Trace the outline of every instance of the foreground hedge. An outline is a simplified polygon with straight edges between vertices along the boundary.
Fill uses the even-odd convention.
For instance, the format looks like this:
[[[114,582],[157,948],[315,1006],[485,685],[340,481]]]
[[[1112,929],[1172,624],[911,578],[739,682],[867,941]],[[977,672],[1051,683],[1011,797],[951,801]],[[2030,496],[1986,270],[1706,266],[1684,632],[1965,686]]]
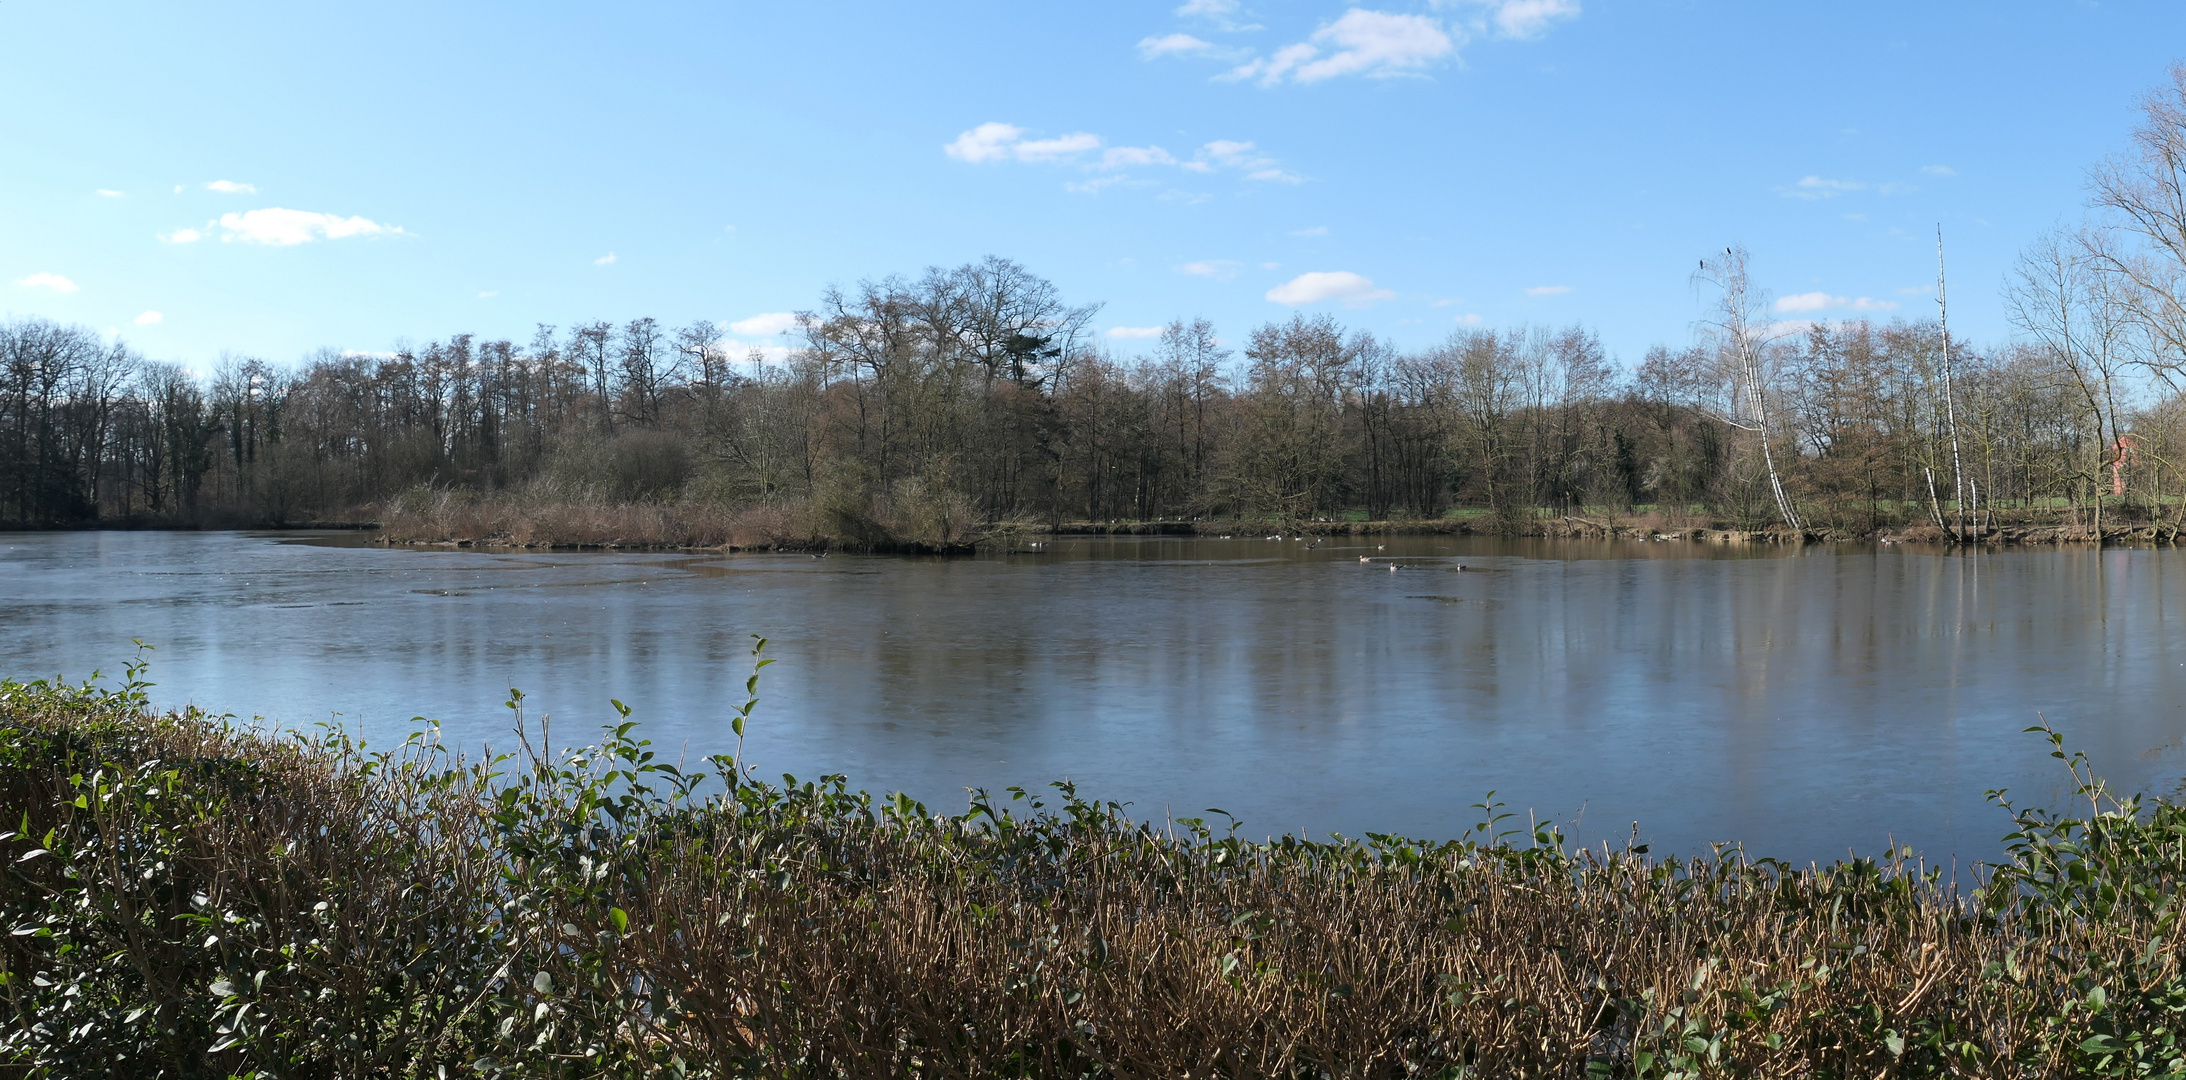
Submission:
[[[627,719],[586,750],[554,753],[512,694],[514,751],[466,761],[426,733],[390,751],[368,751],[335,730],[274,736],[194,711],[155,712],[134,667],[126,686],[0,682],[1,922],[0,1068],[35,1077],[757,1076],[762,1077],[2023,1077],[2180,1075],[2186,1008],[2173,897],[2186,870],[2186,812],[2168,803],[2113,799],[2070,757],[2089,810],[2077,819],[2011,810],[2010,864],[1990,869],[1970,896],[1897,855],[1800,869],[1728,851],[1682,863],[1627,849],[1566,850],[1554,832],[1506,832],[1492,802],[1460,841],[1247,842],[1189,819],[1157,831],[1076,793],[977,795],[958,817],[849,790],[841,777],[761,784],[734,754],[708,760],[709,777],[660,762]]]

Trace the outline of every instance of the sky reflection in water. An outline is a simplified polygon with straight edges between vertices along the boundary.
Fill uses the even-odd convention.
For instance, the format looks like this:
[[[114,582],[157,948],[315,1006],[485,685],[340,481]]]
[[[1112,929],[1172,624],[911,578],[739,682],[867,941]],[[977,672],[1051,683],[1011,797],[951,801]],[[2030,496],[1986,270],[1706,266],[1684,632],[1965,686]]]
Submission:
[[[1591,544],[1449,538],[1332,539],[1311,552],[1297,541],[1059,538],[1043,554],[954,560],[759,555],[495,554],[320,545],[262,533],[0,533],[0,671],[19,676],[118,671],[134,636],[153,644],[158,697],[300,726],[338,716],[376,740],[396,739],[425,714],[466,744],[504,735],[508,686],[554,716],[558,738],[590,733],[620,697],[668,755],[725,750],[754,632],[774,640],[749,751],[768,773],[846,772],[856,784],[958,809],[965,786],[1035,785],[1061,776],[1154,818],[1228,809],[1253,837],[1283,831],[1457,835],[1491,787],[1515,808],[1570,822],[1574,839],[1622,839],[1635,819],[1658,846],[1686,853],[1735,838],[1755,852],[1807,860],[1908,842],[1934,857],[1989,858],[2009,823],[1982,796],[2000,785],[2035,803],[2056,798],[2063,773],[2023,728],[2046,715],[2120,784],[2171,791],[2186,765],[2186,562],[2173,550],[2038,550],[1959,555],[1896,549],[1737,550],[1680,543]]]

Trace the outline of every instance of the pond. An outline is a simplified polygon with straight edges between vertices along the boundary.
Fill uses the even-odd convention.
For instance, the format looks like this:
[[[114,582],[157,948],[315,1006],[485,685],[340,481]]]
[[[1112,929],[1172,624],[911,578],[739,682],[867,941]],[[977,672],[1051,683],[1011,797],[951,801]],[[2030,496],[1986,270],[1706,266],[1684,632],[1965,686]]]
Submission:
[[[747,751],[767,775],[840,772],[875,792],[903,790],[938,810],[961,810],[965,787],[1035,786],[1064,777],[1145,817],[1236,815],[1247,835],[1386,832],[1440,838],[1463,833],[1487,793],[1595,843],[1639,833],[1660,850],[1705,854],[1714,841],[1803,862],[1909,843],[1933,860],[1993,858],[2009,822],[1983,795],[2003,786],[2028,803],[2059,804],[2068,778],[2028,727],[2047,718],[2122,787],[2176,791],[2186,759],[2186,555],[2172,549],[1950,551],[1423,537],[1268,539],[1055,537],[1037,551],[962,559],[751,554],[524,553],[376,548],[354,534],[78,532],[0,534],[0,671],[17,676],[118,674],[137,637],[151,644],[155,698],[295,726],[338,721],[382,743],[432,717],[458,742],[508,741],[507,688],[552,716],[556,741],[588,738],[621,699],[668,757],[726,751],[755,633],[773,641]]]

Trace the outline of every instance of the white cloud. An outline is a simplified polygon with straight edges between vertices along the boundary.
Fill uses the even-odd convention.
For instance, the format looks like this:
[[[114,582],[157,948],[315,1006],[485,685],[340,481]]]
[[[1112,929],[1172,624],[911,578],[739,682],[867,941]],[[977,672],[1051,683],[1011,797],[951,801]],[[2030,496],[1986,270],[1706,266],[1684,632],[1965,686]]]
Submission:
[[[230,194],[254,194],[257,190],[254,185],[222,179],[209,182],[204,185],[207,190]]]
[[[1175,158],[1165,150],[1157,146],[1141,147],[1113,147],[1104,152],[1101,164],[1103,168],[1118,168],[1153,165],[1173,165],[1177,163]]]
[[[1060,161],[1099,148],[1101,141],[1098,136],[1081,132],[1043,140],[1024,139],[1024,130],[1013,125],[990,121],[962,133],[943,148],[948,157],[971,163],[979,163],[1012,159],[1028,162]]]
[[[1353,8],[1333,22],[1317,30],[1308,41],[1287,46],[1266,57],[1234,67],[1225,78],[1257,80],[1262,86],[1273,86],[1286,80],[1307,84],[1342,75],[1385,77],[1413,74],[1453,56],[1458,44],[1436,19],[1423,15],[1397,14]]]
[[[1175,9],[1175,14],[1182,17],[1195,17],[1222,18],[1234,14],[1238,8],[1238,0],[1189,0]]]
[[[1019,161],[1038,162],[1065,160],[1100,147],[1101,140],[1095,135],[1080,132],[1043,140],[1025,140],[1017,142],[1011,149]]]
[[[1393,297],[1394,292],[1377,288],[1374,282],[1364,276],[1348,271],[1308,272],[1270,290],[1265,294],[1267,300],[1288,306],[1299,306],[1333,300],[1341,301],[1351,306],[1360,306]]]
[[[1115,339],[1147,339],[1160,337],[1164,330],[1162,326],[1139,327],[1117,326],[1108,330],[1106,336]]]
[[[1778,192],[1785,197],[1813,200],[1833,198],[1846,193],[1869,191],[1885,195],[1901,195],[1916,190],[1912,185],[1894,181],[1876,184],[1856,180],[1823,178],[1817,175],[1808,175],[1791,186],[1777,188]]]
[[[1293,230],[1290,235],[1300,237],[1321,237],[1329,235],[1329,229],[1325,226],[1317,226],[1308,228]]]
[[[615,264],[618,260],[617,256],[613,251],[606,254],[593,260],[593,264],[597,266],[606,266]]]
[[[179,244],[193,243],[203,239],[205,234],[198,229],[190,228],[181,228],[168,233],[159,235],[158,239],[164,242]]]
[[[13,282],[17,285],[24,287],[49,289],[55,292],[64,294],[78,291],[80,287],[65,276],[48,272],[38,272]]]
[[[1186,263],[1175,268],[1180,273],[1222,280],[1226,280],[1235,276],[1239,263],[1229,260],[1205,260]]]
[[[1009,147],[1023,135],[1023,130],[1012,125],[996,122],[988,122],[961,133],[956,140],[944,146],[946,156],[967,162],[976,163],[1006,159],[1010,154]]]
[[[147,326],[161,323],[164,319],[163,314],[156,310],[146,310],[134,318],[133,322],[139,326]]]
[[[1280,268],[1282,263],[1273,261],[1264,261],[1259,264],[1260,268],[1267,270],[1272,270]]]
[[[1188,171],[1211,173],[1223,168],[1235,169],[1246,173],[1247,179],[1300,184],[1303,178],[1278,167],[1276,160],[1258,152],[1254,143],[1249,141],[1215,140],[1204,145],[1191,162],[1182,163]]]
[[[733,333],[746,336],[769,337],[790,331],[798,325],[797,315],[788,311],[755,315],[745,319],[729,323],[727,328]]]
[[[1560,295],[1572,292],[1572,287],[1567,285],[1544,285],[1525,288],[1526,295],[1536,297]]]
[[[1845,309],[1862,312],[1895,310],[1899,305],[1895,302],[1865,297],[1849,298],[1842,296],[1834,296],[1822,290],[1780,297],[1775,305],[1775,310],[1784,313],[1808,313],[1836,309]]]
[[[96,189],[95,194],[108,198],[120,198],[125,196],[124,192],[117,190],[100,188],[102,189]]]
[[[1258,152],[1251,141],[1217,140],[1205,144],[1186,161],[1157,145],[1105,147],[1100,135],[1079,132],[1047,139],[1028,139],[1024,128],[998,122],[988,122],[963,132],[943,149],[947,157],[973,164],[1008,161],[1071,164],[1080,169],[1117,173],[1135,169],[1174,167],[1204,175],[1232,169],[1251,181],[1299,184],[1306,178],[1281,168],[1276,159]],[[1065,183],[1066,190],[1093,195],[1110,186],[1125,182],[1125,177],[1112,175]],[[1100,150],[1098,159],[1086,156]]]
[[[498,296],[498,290],[487,290],[476,293],[477,298],[492,298]]]
[[[279,208],[268,208],[244,212],[223,214],[218,221],[224,241],[280,246],[293,246],[318,240],[403,234],[403,229],[382,224],[358,216],[344,217],[337,215]]]
[[[1808,175],[1789,188],[1779,189],[1780,193],[1788,197],[1808,199],[1819,199],[1832,198],[1845,192],[1864,190],[1866,185],[1858,181],[1827,179],[1814,175]]]
[[[1217,140],[1203,145],[1202,155],[1218,164],[1234,166],[1258,164],[1261,159],[1251,156],[1255,144],[1247,141]]]
[[[762,363],[780,363],[788,361],[796,352],[794,348],[770,341],[744,341],[731,338],[722,340],[721,347],[725,354],[738,360]]]
[[[1921,167],[1919,171],[1924,174],[1947,177],[1956,175],[1956,170],[1947,165],[1939,164],[1932,164]]]
[[[1484,321],[1482,316],[1477,313],[1467,313],[1453,317],[1453,322],[1461,325],[1474,326],[1479,325]]]
[[[1137,47],[1142,57],[1148,59],[1171,55],[1180,55],[1206,52],[1216,49],[1212,43],[1185,33],[1174,33],[1159,37],[1150,36],[1141,40]]]
[[[1495,4],[1489,19],[1503,36],[1524,40],[1534,39],[1543,35],[1558,21],[1576,18],[1580,13],[1580,4],[1575,0],[1504,0]]]

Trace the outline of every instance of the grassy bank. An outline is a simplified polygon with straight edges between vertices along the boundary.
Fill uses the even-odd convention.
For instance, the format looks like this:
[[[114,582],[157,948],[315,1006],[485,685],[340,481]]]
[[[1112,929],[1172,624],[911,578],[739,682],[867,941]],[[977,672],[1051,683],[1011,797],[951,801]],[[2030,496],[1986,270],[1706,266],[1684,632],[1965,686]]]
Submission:
[[[420,488],[377,507],[380,540],[396,544],[446,544],[481,547],[669,550],[796,551],[841,550],[870,553],[941,554],[969,552],[976,540],[969,513],[959,500],[921,498],[915,491],[890,499],[846,500],[817,504],[800,499],[775,505],[724,506],[703,502],[617,502],[557,493],[484,496],[466,492]]]
[[[1554,832],[1515,830],[1492,808],[1458,842],[1246,840],[1192,820],[1156,830],[1077,793],[979,795],[957,816],[849,790],[840,777],[762,784],[731,754],[684,772],[658,758],[628,722],[582,752],[543,753],[548,733],[512,700],[511,752],[467,761],[427,737],[371,752],[333,733],[275,736],[145,704],[142,688],[0,683],[0,792],[4,792],[0,1064],[36,1077],[751,1076],[778,1077],[2028,1077],[2177,1075],[2186,1010],[2173,895],[2186,869],[2186,812],[2169,804],[2111,800],[2090,781],[2084,818],[1999,811],[2013,857],[1967,892],[1898,856],[1800,868],[1726,852],[1675,861],[1636,847],[1568,851]],[[741,734],[751,703],[725,721]]]
[[[1749,526],[1691,509],[1592,507],[1499,514],[1477,509],[1454,510],[1434,518],[1369,520],[1359,513],[1338,520],[1271,517],[1123,520],[990,521],[978,519],[964,500],[912,488],[885,499],[791,500],[777,504],[730,506],[696,500],[617,502],[549,490],[487,496],[463,491],[419,488],[359,514],[378,518],[378,536],[384,543],[473,547],[652,550],[821,551],[957,555],[984,548],[1011,549],[1026,535],[1455,535],[1788,544],[1815,542],[1947,543],[1945,530],[1923,523],[1868,527],[1817,526],[1796,531],[1777,526]],[[1986,545],[2051,545],[2065,543],[2176,543],[2179,523],[2144,506],[2135,514],[2120,506],[2097,522],[2047,507],[1986,512],[1975,539]]]

